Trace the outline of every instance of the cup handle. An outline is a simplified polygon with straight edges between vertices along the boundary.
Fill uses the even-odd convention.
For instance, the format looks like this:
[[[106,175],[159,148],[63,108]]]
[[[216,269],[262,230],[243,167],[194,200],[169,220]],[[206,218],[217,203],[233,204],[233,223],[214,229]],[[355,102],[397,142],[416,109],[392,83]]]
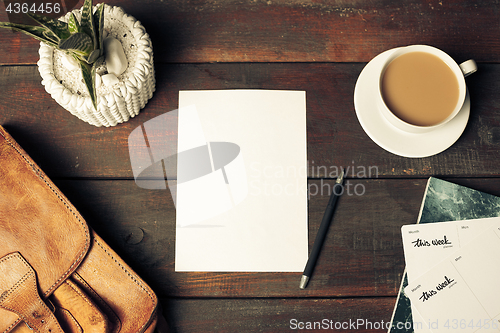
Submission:
[[[477,67],[476,62],[472,59],[470,59],[460,64],[459,66],[461,69],[465,77],[469,76],[469,75],[474,73],[477,71]]]

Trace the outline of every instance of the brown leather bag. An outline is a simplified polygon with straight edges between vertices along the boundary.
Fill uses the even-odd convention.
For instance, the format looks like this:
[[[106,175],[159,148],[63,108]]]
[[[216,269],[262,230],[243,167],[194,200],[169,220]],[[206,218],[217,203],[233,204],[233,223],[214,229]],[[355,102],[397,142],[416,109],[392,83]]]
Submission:
[[[97,234],[91,230],[75,208],[4,129],[0,125],[0,332],[16,332],[71,333],[75,332],[116,333],[150,333],[154,331],[159,317],[157,297],[151,289]]]

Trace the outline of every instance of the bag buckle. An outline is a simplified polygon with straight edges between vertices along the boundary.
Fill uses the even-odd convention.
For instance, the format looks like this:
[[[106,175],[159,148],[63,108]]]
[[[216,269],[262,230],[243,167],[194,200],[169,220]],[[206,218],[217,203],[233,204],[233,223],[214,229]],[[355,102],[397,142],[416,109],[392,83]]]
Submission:
[[[21,318],[30,329],[43,333],[64,333],[52,311],[55,308],[49,300],[48,305],[42,301],[38,292],[36,273],[26,260],[22,256],[19,252],[15,252],[0,258],[0,274],[3,278],[0,281],[0,307],[6,310],[13,312]]]

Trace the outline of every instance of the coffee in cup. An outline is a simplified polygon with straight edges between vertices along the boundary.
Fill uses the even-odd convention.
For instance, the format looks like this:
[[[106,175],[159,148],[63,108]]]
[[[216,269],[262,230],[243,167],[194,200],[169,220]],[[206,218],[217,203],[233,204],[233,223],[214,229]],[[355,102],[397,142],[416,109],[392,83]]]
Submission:
[[[460,110],[465,100],[466,90],[464,77],[478,69],[473,61],[469,61],[459,66],[452,58],[442,51],[431,46],[419,45],[413,45],[396,50],[385,63],[380,73],[379,88],[379,107],[390,123],[403,130],[415,133],[429,131],[450,121]]]

